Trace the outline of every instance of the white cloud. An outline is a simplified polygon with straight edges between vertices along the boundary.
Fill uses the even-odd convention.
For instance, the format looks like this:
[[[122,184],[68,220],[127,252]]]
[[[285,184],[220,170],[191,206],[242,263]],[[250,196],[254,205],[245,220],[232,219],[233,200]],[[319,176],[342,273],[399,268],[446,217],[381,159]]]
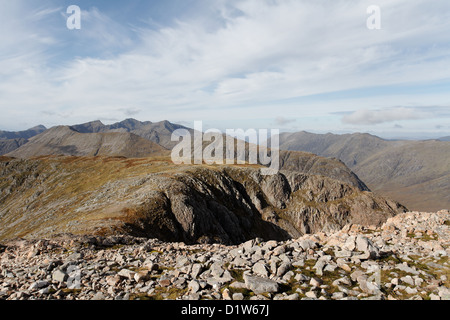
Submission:
[[[290,124],[296,122],[296,119],[290,119],[283,117],[280,116],[275,119],[275,124],[279,126],[284,126],[288,124]]]
[[[427,119],[435,117],[436,115],[429,111],[424,110],[424,108],[422,108],[392,107],[394,108],[390,108],[379,110],[373,110],[361,109],[343,117],[342,122],[347,124],[366,125],[373,125],[392,122],[404,120],[408,120]]]
[[[0,111],[10,110],[0,125],[4,125],[19,115],[32,121],[44,110],[52,113],[51,121],[58,122],[58,115],[70,115],[74,122],[105,118],[121,118],[126,110],[140,110],[139,114],[144,120],[181,119],[235,118],[234,108],[238,108],[240,118],[277,118],[282,108],[291,108],[280,101],[297,97],[342,90],[398,84],[423,83],[450,78],[448,63],[450,52],[447,36],[450,32],[449,4],[447,0],[434,0],[432,7],[428,1],[378,0],[382,13],[382,31],[371,31],[366,28],[366,9],[371,1],[314,1],[292,0],[278,1],[245,0],[208,2],[208,15],[196,14],[157,29],[122,25],[98,9],[92,8],[83,10],[82,30],[78,33],[71,33],[74,43],[65,45],[81,50],[92,45],[91,57],[79,56],[75,49],[72,57],[60,65],[52,65],[52,52],[49,48],[55,44],[55,35],[35,27],[38,22],[45,24],[43,17],[54,12],[52,8],[35,10],[36,15],[24,20],[17,20],[25,8],[4,1],[9,9],[0,14],[0,20],[21,21],[10,35],[0,34],[0,41],[8,44],[8,53],[0,51],[0,73],[7,76],[0,79]],[[400,120],[413,118],[418,115],[410,110],[365,106],[365,111],[356,105],[351,107],[353,114],[345,118],[346,123],[382,123],[390,119]],[[336,106],[329,104],[321,109],[322,114],[328,114]],[[298,104],[298,116],[311,111]],[[266,105],[264,112],[254,112],[257,105]],[[398,102],[407,105],[407,100]]]

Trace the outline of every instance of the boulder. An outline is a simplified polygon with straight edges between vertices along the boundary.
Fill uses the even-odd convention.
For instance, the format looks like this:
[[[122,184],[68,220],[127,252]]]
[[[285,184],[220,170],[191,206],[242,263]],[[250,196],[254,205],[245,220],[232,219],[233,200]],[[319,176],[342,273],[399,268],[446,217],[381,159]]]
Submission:
[[[269,293],[275,293],[279,291],[279,285],[278,283],[274,281],[269,279],[256,276],[252,276],[245,274],[244,275],[244,279],[247,289],[252,291],[256,294]]]

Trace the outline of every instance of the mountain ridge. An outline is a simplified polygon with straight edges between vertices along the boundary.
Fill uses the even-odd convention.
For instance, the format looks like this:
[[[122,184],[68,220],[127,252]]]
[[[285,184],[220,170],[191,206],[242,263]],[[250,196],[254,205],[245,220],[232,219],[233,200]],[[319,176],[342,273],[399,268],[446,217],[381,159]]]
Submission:
[[[38,125],[38,126],[33,127],[23,131],[11,132],[13,131],[4,131],[0,130],[0,140],[13,139],[17,139],[21,138],[24,139],[28,139],[40,133],[41,133],[48,129],[46,127],[42,125]]]
[[[8,156],[22,159],[48,155],[87,156],[121,156],[131,158],[158,156],[168,156],[170,152],[155,141],[160,141],[160,137],[167,140],[173,131],[180,128],[184,128],[166,121],[156,123],[142,122],[132,119],[127,120],[108,126],[103,125],[99,120],[74,126],[57,126],[29,139],[24,145],[6,154]],[[296,171],[303,173],[323,175],[351,184],[363,190],[368,191],[368,187],[340,160],[328,159],[309,153],[290,151],[280,151],[280,169]],[[233,154],[227,154],[224,149],[224,155],[236,159],[238,150],[236,147]],[[246,141],[244,151],[247,160],[250,148]],[[201,153],[209,143],[204,142],[202,146]],[[171,140],[171,144],[166,143],[169,147],[178,143]],[[143,137],[153,136],[153,141]],[[193,155],[195,146],[191,144]],[[141,133],[140,137],[132,132]]]
[[[190,243],[239,243],[257,237],[269,239],[283,239],[294,238],[306,233],[324,230],[337,230],[350,222],[365,225],[380,225],[390,217],[408,210],[396,202],[331,178],[290,171],[282,171],[272,176],[261,176],[261,166],[251,165],[222,166],[198,165],[174,165],[169,159],[161,158],[126,159],[127,158],[47,156],[28,160],[0,157],[0,223],[0,239],[11,239],[19,237],[34,238],[60,233],[113,235],[122,234]]]
[[[387,140],[368,134],[358,134],[336,135],[331,134],[321,135],[302,132],[280,134],[280,149],[312,152],[324,157],[335,157],[340,159],[366,183],[371,190],[385,194],[404,204],[411,209],[421,211],[437,211],[450,206],[450,197],[447,191],[449,186],[442,185],[443,178],[450,182],[450,143],[436,140],[411,141],[407,140]]]
[[[103,155],[114,156],[143,157],[155,155],[168,155],[169,151],[161,146],[131,133],[125,132],[89,133],[82,133],[66,126],[57,126],[29,139],[28,143],[21,146],[17,149],[7,154],[9,156],[19,158],[27,158],[40,156],[53,155],[90,156],[99,156]]]

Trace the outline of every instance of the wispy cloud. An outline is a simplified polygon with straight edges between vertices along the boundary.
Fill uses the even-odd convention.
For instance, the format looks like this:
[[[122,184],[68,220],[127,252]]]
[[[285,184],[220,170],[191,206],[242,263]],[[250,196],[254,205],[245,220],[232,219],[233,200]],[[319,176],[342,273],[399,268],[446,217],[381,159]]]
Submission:
[[[440,112],[450,108],[444,107],[440,108],[432,107],[394,107],[382,109],[374,110],[360,109],[341,118],[343,123],[359,125],[373,125],[393,122],[405,120],[415,120],[422,119],[439,118],[440,115],[443,115],[447,112]],[[399,128],[397,124],[397,128]]]
[[[283,126],[296,122],[296,119],[289,119],[282,117],[277,117],[275,120],[275,124],[278,126]]]
[[[56,122],[58,115],[70,114],[74,122],[139,114],[145,120],[179,119],[192,120],[198,119],[235,118],[259,118],[276,119],[283,108],[289,108],[281,101],[322,93],[371,87],[437,82],[450,78],[449,60],[450,8],[448,0],[435,0],[431,6],[427,0],[378,0],[382,10],[382,30],[372,32],[366,28],[366,8],[373,2],[364,0],[349,2],[342,0],[318,1],[290,0],[282,1],[254,0],[201,2],[204,9],[175,17],[167,24],[138,25],[131,15],[128,21],[114,19],[111,9],[107,12],[83,3],[82,30],[72,32],[64,29],[65,8],[58,13],[61,5],[51,0],[49,8],[37,7],[24,19],[19,19],[27,9],[29,2],[1,0],[0,24],[3,30],[15,30],[12,34],[0,33],[0,66],[0,110],[2,114],[1,126],[20,116],[34,122],[44,109],[52,112],[51,120]],[[393,103],[386,99],[382,106],[354,104],[347,109],[349,113],[342,118],[345,124],[376,124],[425,117],[428,113],[417,109],[387,108]],[[313,111],[326,116],[338,108],[331,102]],[[288,114],[304,115],[312,107],[300,104]],[[276,120],[279,125],[289,124],[288,116]],[[49,25],[49,17],[55,15],[59,22]],[[119,14],[124,3],[116,6],[115,14]],[[2,23],[14,24],[14,28],[6,28]],[[254,112],[264,105],[264,112]],[[409,99],[400,104],[408,106]],[[55,53],[60,57],[55,64]]]

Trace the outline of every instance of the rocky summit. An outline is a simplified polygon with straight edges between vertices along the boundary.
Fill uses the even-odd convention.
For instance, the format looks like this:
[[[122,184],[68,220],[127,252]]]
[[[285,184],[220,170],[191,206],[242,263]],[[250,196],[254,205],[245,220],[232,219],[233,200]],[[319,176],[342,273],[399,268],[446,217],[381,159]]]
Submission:
[[[404,213],[390,218],[379,227],[349,224],[340,230],[327,233],[321,232],[283,241],[253,239],[239,245],[169,243],[154,239],[137,238],[130,236],[86,236],[62,235],[44,240],[31,240],[17,239],[4,242],[0,249],[0,299],[17,300],[33,299],[101,300],[312,300],[400,299],[425,300],[450,300],[450,267],[448,258],[450,251],[450,213],[446,210],[435,213],[414,212]]]

